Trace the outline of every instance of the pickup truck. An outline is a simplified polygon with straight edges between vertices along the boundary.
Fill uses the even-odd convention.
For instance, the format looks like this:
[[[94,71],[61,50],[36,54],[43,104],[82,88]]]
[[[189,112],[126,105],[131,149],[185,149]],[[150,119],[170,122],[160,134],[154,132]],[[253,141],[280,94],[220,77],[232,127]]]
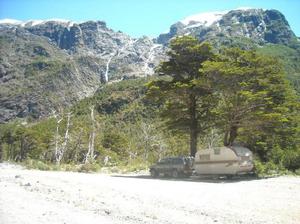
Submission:
[[[193,157],[167,157],[169,158],[164,158],[162,159],[158,162],[154,164],[150,167],[150,173],[152,177],[158,177],[161,173],[165,176],[171,176],[175,178],[182,176],[188,177],[192,175],[194,171],[193,167],[193,163],[194,161]]]

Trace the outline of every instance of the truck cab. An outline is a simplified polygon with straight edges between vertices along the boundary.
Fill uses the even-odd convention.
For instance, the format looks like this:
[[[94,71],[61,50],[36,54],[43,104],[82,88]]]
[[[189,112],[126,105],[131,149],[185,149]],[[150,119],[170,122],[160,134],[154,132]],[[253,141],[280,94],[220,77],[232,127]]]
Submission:
[[[168,157],[162,159],[158,162],[150,167],[150,173],[152,177],[156,177],[160,175],[161,174],[165,176],[171,176],[175,178],[176,178],[180,176],[191,176],[193,172],[193,158],[191,157]]]

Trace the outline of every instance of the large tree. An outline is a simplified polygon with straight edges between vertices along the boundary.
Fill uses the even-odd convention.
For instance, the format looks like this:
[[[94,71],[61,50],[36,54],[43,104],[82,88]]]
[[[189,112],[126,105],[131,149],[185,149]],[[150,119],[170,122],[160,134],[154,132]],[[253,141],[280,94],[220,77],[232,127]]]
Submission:
[[[252,131],[252,134],[258,130],[265,135],[268,132],[274,136],[275,129],[280,127],[283,130],[288,128],[291,121],[291,113],[296,107],[297,103],[289,85],[284,77],[283,69],[277,59],[259,54],[253,51],[245,51],[234,48],[223,50],[217,60],[204,63],[201,71],[206,74],[214,87],[214,91],[219,97],[219,101],[217,109],[219,117],[219,127],[223,128],[224,132],[224,145],[232,145],[239,134],[240,131],[246,132]]]
[[[211,117],[212,107],[214,107],[214,97],[212,93],[212,89],[205,74],[200,71],[202,67],[202,63],[208,60],[214,60],[215,56],[210,45],[207,43],[201,43],[195,38],[188,36],[182,36],[171,41],[170,46],[171,49],[168,53],[169,59],[161,63],[157,71],[166,78],[151,82],[148,86],[147,96],[161,100],[163,105],[162,116],[166,119],[166,123],[169,128],[181,131],[188,132],[190,136],[190,155],[194,157],[197,150],[197,141],[199,134],[203,134],[211,125]]]

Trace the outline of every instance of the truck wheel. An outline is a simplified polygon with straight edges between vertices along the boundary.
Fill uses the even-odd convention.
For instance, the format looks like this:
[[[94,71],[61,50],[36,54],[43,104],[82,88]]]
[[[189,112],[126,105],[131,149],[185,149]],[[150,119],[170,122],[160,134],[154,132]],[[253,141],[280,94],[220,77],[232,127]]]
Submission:
[[[226,175],[226,177],[228,180],[232,180],[234,176],[235,175]]]
[[[159,173],[154,169],[151,169],[150,171],[151,177],[157,177]]]
[[[176,169],[172,171],[172,177],[174,178],[178,178],[179,174],[177,170]]]
[[[191,174],[186,173],[188,174],[183,174],[183,177],[187,178],[191,177]]]

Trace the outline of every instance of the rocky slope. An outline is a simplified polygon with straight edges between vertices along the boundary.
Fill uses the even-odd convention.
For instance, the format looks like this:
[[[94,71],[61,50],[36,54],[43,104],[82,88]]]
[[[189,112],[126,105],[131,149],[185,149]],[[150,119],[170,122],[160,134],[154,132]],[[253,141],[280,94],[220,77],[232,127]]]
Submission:
[[[1,86],[0,109],[0,123],[7,121],[15,117],[30,117],[37,118],[48,115],[51,111],[63,108],[82,98],[92,95],[99,85],[112,80],[149,75],[153,75],[153,69],[164,55],[165,48],[159,44],[155,44],[150,38],[146,37],[135,39],[121,32],[116,32],[106,27],[105,22],[91,21],[79,24],[75,24],[67,21],[33,21],[24,23],[20,22],[9,23],[5,21],[0,26],[1,53],[0,58],[0,82]]]
[[[31,34],[26,31],[13,28],[9,30],[1,30],[0,45],[1,56],[0,57],[0,83],[1,87],[0,92],[0,122],[6,121],[16,117],[25,117],[29,116],[36,118],[47,115],[53,110],[57,110],[71,104],[72,102],[90,95],[95,91],[99,83],[99,71],[90,63],[84,63],[84,57],[74,57],[69,55],[52,44],[44,38]]]
[[[60,48],[67,51],[71,55],[84,55],[98,59],[100,64],[99,67],[103,67],[100,76],[106,82],[116,76],[119,77],[125,75],[129,76],[136,75],[152,74],[153,72],[152,68],[157,62],[156,58],[163,51],[163,47],[158,44],[154,44],[150,38],[146,37],[135,39],[119,31],[116,32],[106,27],[105,22],[99,21],[90,21],[78,24],[69,22],[48,21],[32,26],[31,24],[25,23],[23,27],[32,34],[49,38],[53,42]]]
[[[285,18],[281,13],[275,10],[249,9],[241,9],[226,12],[208,13],[190,16],[171,26],[170,32],[161,35],[154,40],[147,37],[135,39],[119,31],[117,32],[107,27],[105,23],[100,21],[90,21],[79,23],[63,20],[32,21],[0,20],[0,123],[8,121],[16,117],[31,117],[35,119],[49,115],[54,110],[58,110],[72,104],[76,101],[93,94],[99,86],[103,83],[124,79],[150,75],[154,74],[154,67],[165,57],[169,41],[177,35],[192,35],[202,40],[208,40],[217,46],[236,46],[244,48],[251,48],[259,46],[261,51],[264,52],[264,46],[268,46],[267,53],[275,54],[287,61],[287,69],[295,81],[300,77],[300,67],[296,65],[300,63],[300,44]],[[287,48],[291,54],[287,58],[285,54]]]
[[[287,44],[296,39],[296,37],[289,25],[283,14],[276,10],[250,9],[240,9],[228,11],[207,13],[190,16],[172,25],[169,32],[161,35],[157,38],[157,42],[163,44],[167,45],[172,38],[178,35],[191,35],[195,36],[201,40],[220,41],[223,43],[226,39],[234,37],[243,38],[248,38],[255,43],[260,44],[270,43],[277,44]]]

